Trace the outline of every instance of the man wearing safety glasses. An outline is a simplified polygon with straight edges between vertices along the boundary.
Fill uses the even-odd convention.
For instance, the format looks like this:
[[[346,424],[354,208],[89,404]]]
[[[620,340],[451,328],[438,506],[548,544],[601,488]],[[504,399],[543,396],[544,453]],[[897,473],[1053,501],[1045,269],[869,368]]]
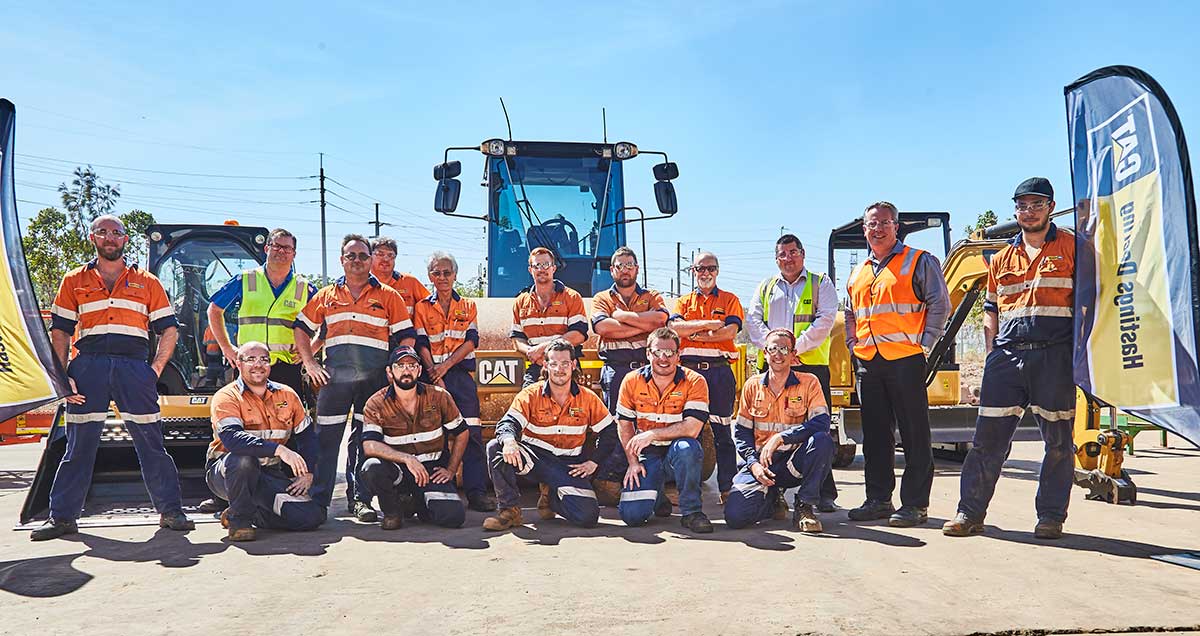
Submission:
[[[579,293],[554,278],[557,268],[555,255],[547,247],[536,247],[530,252],[528,270],[534,282],[532,286],[517,296],[513,303],[513,319],[510,336],[515,350],[526,358],[528,363],[523,380],[523,386],[529,386],[540,378],[545,352],[551,341],[561,337],[576,347],[576,358],[582,354],[581,346],[588,336],[587,318],[582,298]]]
[[[417,277],[407,273],[401,273],[394,269],[398,248],[397,242],[389,237],[380,236],[371,239],[372,274],[382,283],[396,290],[404,300],[405,305],[411,317],[415,312],[415,303],[429,296],[430,293]]]
[[[370,505],[373,493],[356,482],[362,461],[361,440],[364,407],[368,398],[387,383],[385,369],[390,351],[397,345],[413,345],[416,334],[402,299],[397,292],[381,283],[370,272],[370,244],[364,236],[350,233],[342,241],[340,254],[345,276],[318,292],[298,316],[294,326],[297,347],[310,380],[321,388],[316,407],[320,451],[312,493],[313,499],[328,507],[332,499],[340,443],[344,435],[347,421],[353,410],[353,422],[347,448],[346,476],[348,508],[360,521],[373,522],[379,518]],[[311,339],[323,331],[325,336],[325,366],[318,363],[313,354]]]

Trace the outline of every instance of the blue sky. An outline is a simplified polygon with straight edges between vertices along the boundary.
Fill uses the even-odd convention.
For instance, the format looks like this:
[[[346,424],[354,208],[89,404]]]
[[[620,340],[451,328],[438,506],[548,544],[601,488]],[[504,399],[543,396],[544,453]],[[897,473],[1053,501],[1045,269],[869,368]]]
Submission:
[[[331,195],[330,243],[349,231],[368,233],[375,200],[401,246],[400,267],[420,272],[428,252],[444,248],[458,255],[464,277],[474,273],[484,254],[483,224],[433,213],[431,168],[447,145],[471,145],[506,132],[496,96],[505,97],[517,139],[599,140],[601,107],[607,108],[609,137],[668,152],[680,167],[678,217],[649,224],[649,284],[665,290],[674,271],[675,243],[716,251],[722,262],[721,285],[748,298],[755,281],[773,271],[772,244],[783,225],[806,241],[811,268],[825,270],[827,233],[879,198],[894,201],[903,210],[950,210],[957,238],[984,208],[1007,214],[1013,187],[1028,175],[1047,175],[1061,193],[1069,192],[1063,86],[1095,68],[1112,64],[1136,65],[1160,80],[1176,104],[1186,131],[1200,136],[1200,90],[1195,69],[1200,50],[1193,33],[1200,11],[1194,3],[973,3],[589,3],[445,4],[351,4],[255,3],[229,10],[179,2],[152,6],[112,2],[84,11],[47,3],[8,2],[0,11],[0,94],[18,105],[17,192],[22,219],[59,200],[53,190],[77,164],[92,163],[107,182],[121,184],[124,208],[145,208],[163,222],[214,222],[237,217],[243,224],[284,225],[300,235],[299,269],[321,271],[315,183],[315,173],[323,151]],[[627,203],[653,207],[649,158],[628,165]],[[464,164],[463,212],[484,204],[477,178],[482,163]]]

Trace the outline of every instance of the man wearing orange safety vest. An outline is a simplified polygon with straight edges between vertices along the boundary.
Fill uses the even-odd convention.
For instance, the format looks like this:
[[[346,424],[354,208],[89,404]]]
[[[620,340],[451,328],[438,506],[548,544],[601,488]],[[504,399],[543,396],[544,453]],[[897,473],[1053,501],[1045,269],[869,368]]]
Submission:
[[[1074,234],[1056,227],[1049,219],[1054,210],[1053,189],[1047,178],[1033,177],[1020,184],[1014,194],[1016,219],[1022,231],[990,259],[984,314],[986,357],[974,442],[963,465],[957,516],[942,527],[944,535],[966,536],[983,532],[984,518],[1018,424],[1028,407],[1041,432],[1045,448],[1036,499],[1037,522],[1033,534],[1040,539],[1060,539],[1074,476],[1073,420],[1075,399],[1072,352],[1075,248]]]
[[[415,303],[431,295],[426,287],[417,277],[407,273],[401,273],[394,269],[398,248],[397,242],[393,239],[388,237],[376,237],[371,240],[372,256],[372,274],[382,283],[390,287],[400,294],[410,316],[415,315]]]
[[[858,521],[888,518],[892,527],[912,527],[926,522],[933,472],[931,439],[925,378],[926,354],[943,334],[951,305],[939,262],[932,254],[906,245],[898,239],[899,221],[897,207],[882,200],[867,207],[863,219],[864,234],[871,249],[867,258],[849,278],[846,324],[847,343],[858,363],[858,389],[861,405],[866,491],[866,502],[848,513],[849,519]],[[891,501],[895,485],[893,422],[897,423],[906,458],[900,492],[901,509],[895,510]]]

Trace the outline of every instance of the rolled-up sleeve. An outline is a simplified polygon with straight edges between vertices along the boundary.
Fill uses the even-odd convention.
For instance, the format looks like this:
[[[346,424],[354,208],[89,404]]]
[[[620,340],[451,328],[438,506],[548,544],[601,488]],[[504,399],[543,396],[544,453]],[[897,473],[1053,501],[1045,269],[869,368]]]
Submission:
[[[919,259],[913,281],[915,295],[926,305],[926,322],[921,341],[923,347],[930,348],[942,337],[951,311],[948,289],[945,282],[940,263],[936,257],[926,251]]]

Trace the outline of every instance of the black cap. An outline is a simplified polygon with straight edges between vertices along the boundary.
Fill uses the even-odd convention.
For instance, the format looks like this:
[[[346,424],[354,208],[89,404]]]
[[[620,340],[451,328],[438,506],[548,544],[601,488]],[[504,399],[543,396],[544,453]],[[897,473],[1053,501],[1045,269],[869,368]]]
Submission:
[[[1049,180],[1043,177],[1032,177],[1022,182],[1016,189],[1013,198],[1014,200],[1019,197],[1025,195],[1036,195],[1045,197],[1051,200],[1054,198],[1053,188]]]
[[[420,362],[420,358],[419,356],[413,347],[406,345],[400,345],[391,354],[389,361],[389,365],[395,364],[405,357],[410,357]]]

